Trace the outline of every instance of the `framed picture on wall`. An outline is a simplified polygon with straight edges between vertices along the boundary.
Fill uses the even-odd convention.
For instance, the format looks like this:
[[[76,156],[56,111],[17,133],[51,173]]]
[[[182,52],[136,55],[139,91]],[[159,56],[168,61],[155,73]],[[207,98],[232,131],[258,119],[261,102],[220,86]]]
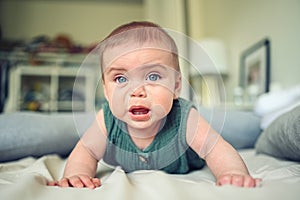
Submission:
[[[270,42],[268,38],[265,38],[250,47],[242,52],[240,59],[240,85],[244,90],[248,96],[257,96],[264,93],[269,92],[270,82]]]

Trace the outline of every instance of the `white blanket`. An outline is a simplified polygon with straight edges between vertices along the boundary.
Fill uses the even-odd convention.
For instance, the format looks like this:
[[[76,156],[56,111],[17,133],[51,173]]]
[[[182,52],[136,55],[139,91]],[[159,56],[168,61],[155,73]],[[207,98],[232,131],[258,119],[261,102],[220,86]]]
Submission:
[[[97,177],[100,177],[103,185],[99,188],[95,189],[89,189],[63,188],[46,186],[46,180],[59,179],[63,172],[65,160],[55,155],[45,156],[39,159],[27,158],[13,162],[0,164],[0,199],[3,200],[30,200],[34,199],[45,200],[61,199],[68,200],[82,199],[91,200],[96,199],[115,200],[119,199],[124,200],[147,200],[160,199],[165,200],[170,199],[174,200],[203,199],[210,199],[214,200],[221,199],[241,199],[245,200],[250,199],[280,200],[284,199],[289,200],[299,200],[300,196],[300,163],[280,160],[264,155],[256,155],[254,149],[241,151],[240,153],[247,165],[251,174],[255,177],[259,177],[263,179],[261,186],[257,188],[239,188],[232,186],[215,186],[214,179],[208,168],[190,173],[186,175],[172,175],[159,171],[137,171],[133,173],[126,174],[122,169],[118,167],[114,169],[100,163],[98,169]]]

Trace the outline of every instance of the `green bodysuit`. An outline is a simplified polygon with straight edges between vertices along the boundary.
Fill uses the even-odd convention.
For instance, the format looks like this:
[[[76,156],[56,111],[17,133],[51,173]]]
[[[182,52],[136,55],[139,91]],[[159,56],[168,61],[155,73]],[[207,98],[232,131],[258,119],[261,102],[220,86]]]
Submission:
[[[106,150],[103,159],[106,163],[116,166],[121,166],[125,172],[131,172],[137,170],[162,170],[168,173],[184,174],[203,167],[205,163],[188,145],[186,141],[186,128],[188,115],[193,105],[192,103],[186,100],[180,98],[173,101],[173,105],[170,113],[166,116],[165,121],[152,142],[149,146],[142,150],[135,145],[127,131],[126,124],[114,117],[110,110],[107,102],[103,104],[103,109],[108,138]]]

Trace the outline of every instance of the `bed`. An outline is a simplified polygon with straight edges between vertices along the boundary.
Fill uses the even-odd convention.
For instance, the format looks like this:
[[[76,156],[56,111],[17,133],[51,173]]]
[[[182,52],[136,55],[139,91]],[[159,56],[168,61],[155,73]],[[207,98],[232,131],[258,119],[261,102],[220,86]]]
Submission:
[[[0,115],[0,198],[4,200],[17,199],[29,200],[34,199],[44,200],[58,198],[67,200],[80,199],[118,199],[127,200],[141,199],[145,200],[150,199],[186,199],[245,199],[281,199],[298,200],[300,196],[300,159],[299,138],[300,106],[291,111],[284,114],[274,121],[267,129],[262,131],[260,127],[261,118],[252,113],[237,111],[227,112],[225,121],[222,131],[222,136],[236,148],[244,160],[252,176],[264,179],[258,188],[239,188],[232,186],[216,186],[214,178],[207,167],[184,175],[167,174],[161,171],[142,170],[126,174],[121,167],[111,167],[102,162],[99,162],[97,177],[101,178],[102,184],[101,188],[91,189],[62,188],[46,186],[47,180],[59,179],[62,175],[67,156],[79,138],[75,132],[83,132],[92,119],[91,115],[85,113],[77,115],[77,120],[81,122],[81,126],[74,126],[74,115],[66,114],[16,113]],[[278,151],[267,138],[276,132],[276,135],[286,134],[286,127],[294,127],[287,133],[294,136],[290,139],[293,143],[279,141],[281,145],[277,145]],[[202,114],[209,119],[210,111],[203,109]],[[283,149],[278,146],[290,146],[288,150]]]

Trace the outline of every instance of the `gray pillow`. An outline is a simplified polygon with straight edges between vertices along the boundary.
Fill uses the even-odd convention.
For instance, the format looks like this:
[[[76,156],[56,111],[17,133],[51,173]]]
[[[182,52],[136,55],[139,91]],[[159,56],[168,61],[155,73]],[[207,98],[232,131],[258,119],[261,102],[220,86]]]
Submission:
[[[29,156],[38,157],[48,154],[57,154],[63,157],[67,156],[79,139],[79,134],[82,134],[84,130],[88,127],[91,120],[91,114],[80,114],[76,115],[76,121],[82,123],[76,127],[72,113],[68,114],[48,114],[24,112],[25,113],[19,112],[20,113],[0,114],[0,162],[2,162],[14,160]]]
[[[260,122],[261,122],[261,118],[253,113],[248,111],[228,110],[224,113],[224,111],[216,109],[212,110],[204,107],[200,107],[199,110],[200,114],[205,118],[216,131],[220,133],[223,138],[228,142],[236,149],[240,149],[253,148],[255,144],[257,139],[261,133]]]
[[[264,153],[276,157],[289,160],[300,161],[300,106],[299,106],[283,114],[271,123],[259,137],[255,146],[257,153]]]
[[[72,113],[64,113],[48,114],[24,112],[17,112],[19,113],[3,114],[0,115],[0,162],[14,160],[29,156],[38,157],[48,154],[57,154],[63,157],[68,156],[77,142],[79,138],[89,126],[93,119],[93,114],[84,113],[76,114],[74,119]],[[213,127],[220,131],[222,136],[237,149],[253,147],[257,138],[260,133],[260,118],[251,113],[238,111],[227,111],[225,121],[223,125],[223,120],[218,120],[218,114],[216,118],[215,116],[217,112],[213,113],[211,109],[201,108],[200,113],[209,121],[212,115],[214,119],[211,123]],[[220,125],[221,122],[222,128],[223,129],[219,130]]]

